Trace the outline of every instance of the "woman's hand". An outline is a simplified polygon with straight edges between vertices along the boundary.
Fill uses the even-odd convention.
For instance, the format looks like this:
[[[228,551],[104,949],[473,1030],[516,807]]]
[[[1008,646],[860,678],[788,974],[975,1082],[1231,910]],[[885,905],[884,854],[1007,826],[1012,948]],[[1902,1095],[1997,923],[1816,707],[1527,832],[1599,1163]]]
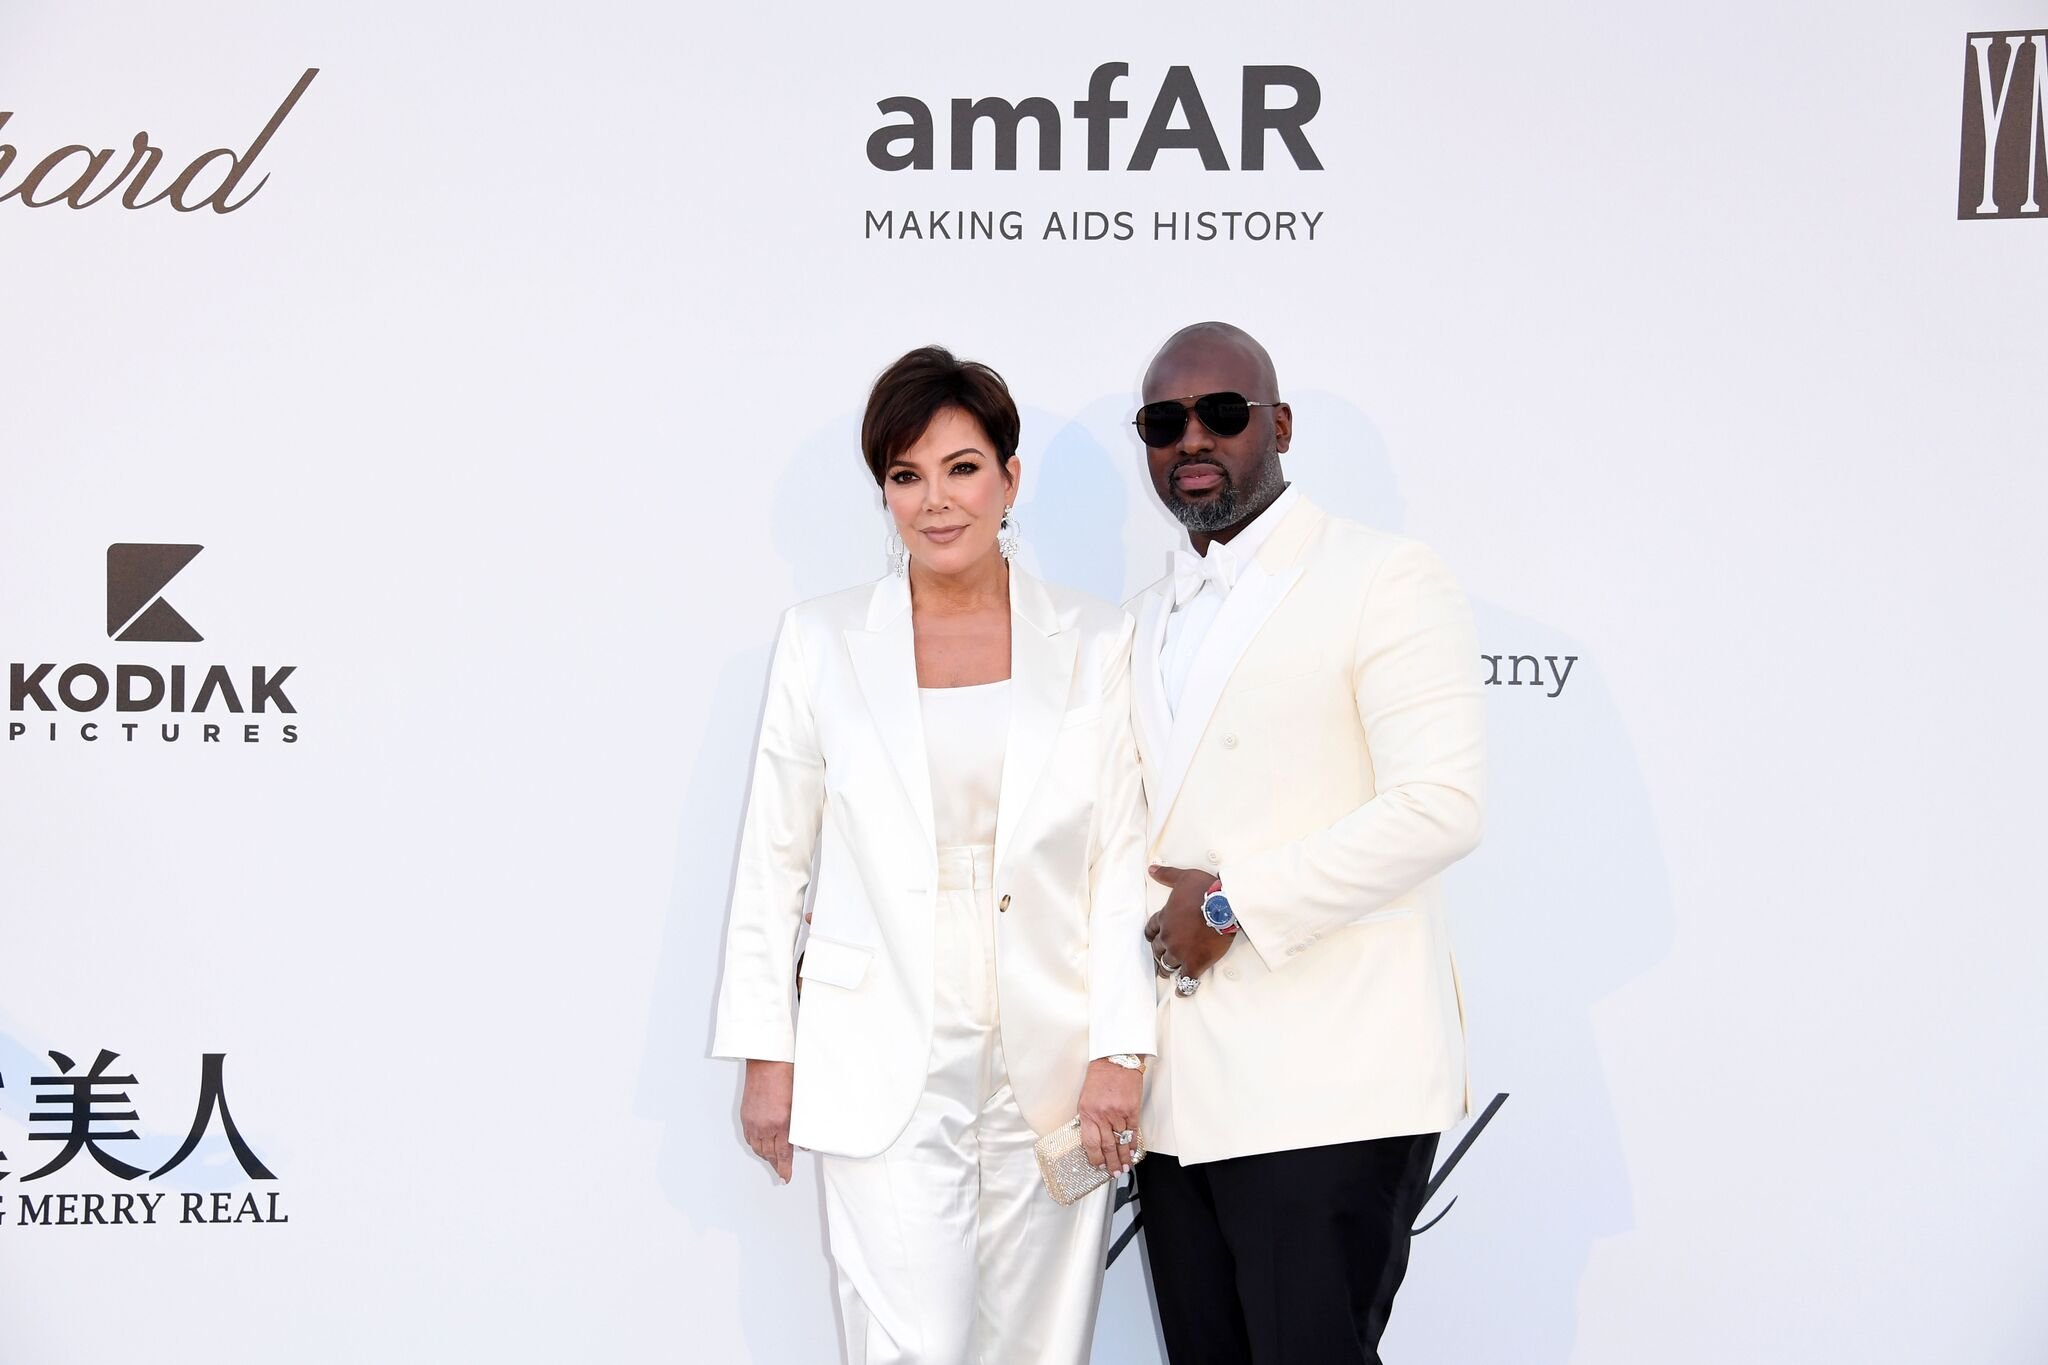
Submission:
[[[792,1149],[788,1141],[793,1085],[794,1063],[748,1059],[745,1065],[745,1078],[741,1110],[742,1129],[747,1144],[774,1168],[782,1181],[787,1183],[792,1177]]]
[[[1083,1144],[1092,1165],[1108,1170],[1114,1177],[1130,1170],[1132,1144],[1119,1144],[1116,1134],[1137,1128],[1141,1112],[1143,1080],[1141,1072],[1102,1058],[1089,1062],[1078,1106]]]

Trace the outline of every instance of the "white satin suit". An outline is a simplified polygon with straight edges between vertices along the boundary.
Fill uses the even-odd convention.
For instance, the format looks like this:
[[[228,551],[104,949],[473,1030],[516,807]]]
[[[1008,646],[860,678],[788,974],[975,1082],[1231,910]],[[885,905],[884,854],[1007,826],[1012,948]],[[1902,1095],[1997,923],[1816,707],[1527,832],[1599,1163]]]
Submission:
[[[712,1054],[795,1062],[790,1142],[818,1153],[850,1365],[1077,1365],[1088,1358],[1108,1232],[1110,1187],[1061,1209],[1041,1185],[1031,1144],[1074,1116],[1089,1059],[1155,1050],[1154,991],[1144,940],[1146,817],[1132,729],[1129,674],[1132,620],[1115,606],[1029,577],[1010,568],[1012,675],[1007,684],[943,691],[918,689],[908,581],[897,576],[801,604],[786,614],[776,648],[735,879]],[[814,916],[793,986],[807,896]]]

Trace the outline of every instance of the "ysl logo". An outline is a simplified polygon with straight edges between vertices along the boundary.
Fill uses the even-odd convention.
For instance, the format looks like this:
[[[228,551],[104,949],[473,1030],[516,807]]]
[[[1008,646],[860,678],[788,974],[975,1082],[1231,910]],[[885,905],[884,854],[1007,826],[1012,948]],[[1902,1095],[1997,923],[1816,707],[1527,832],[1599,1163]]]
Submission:
[[[2048,82],[2048,31],[1970,33],[1964,75],[1964,103],[1958,219],[2043,217],[2043,180],[2048,180]]]

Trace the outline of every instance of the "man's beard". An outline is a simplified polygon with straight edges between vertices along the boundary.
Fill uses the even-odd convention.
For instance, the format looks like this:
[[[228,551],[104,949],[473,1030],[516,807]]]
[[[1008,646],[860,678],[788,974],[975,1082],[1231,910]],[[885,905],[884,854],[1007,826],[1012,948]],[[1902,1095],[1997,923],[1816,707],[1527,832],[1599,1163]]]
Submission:
[[[1254,485],[1241,496],[1235,486],[1226,486],[1212,501],[1190,502],[1179,497],[1169,476],[1167,506],[1187,530],[1207,534],[1227,529],[1250,520],[1276,500],[1287,485],[1276,451],[1268,451],[1261,459]]]

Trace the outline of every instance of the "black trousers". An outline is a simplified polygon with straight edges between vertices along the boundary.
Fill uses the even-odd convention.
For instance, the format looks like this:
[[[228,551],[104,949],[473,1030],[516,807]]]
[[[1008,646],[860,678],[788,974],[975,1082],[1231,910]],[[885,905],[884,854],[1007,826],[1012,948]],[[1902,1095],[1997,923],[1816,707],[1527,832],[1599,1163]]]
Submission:
[[[1439,1138],[1428,1133],[1285,1151],[1184,1166],[1172,1156],[1153,1153],[1136,1168],[1143,1230],[1170,1365],[1380,1365],[1378,1346],[1407,1265],[1411,1227],[1422,1206]]]

